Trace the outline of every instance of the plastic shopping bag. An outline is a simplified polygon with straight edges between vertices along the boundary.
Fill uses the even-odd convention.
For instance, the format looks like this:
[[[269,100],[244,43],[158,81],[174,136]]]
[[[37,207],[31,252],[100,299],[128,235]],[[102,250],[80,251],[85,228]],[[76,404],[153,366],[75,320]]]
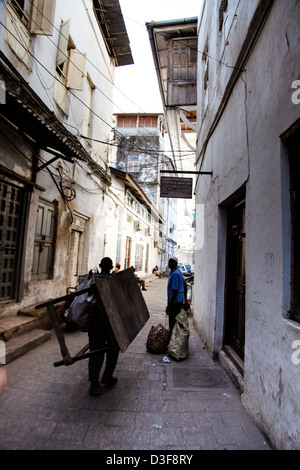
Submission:
[[[76,296],[70,306],[69,311],[69,316],[70,320],[77,324],[80,330],[84,332],[88,332],[88,326],[89,316],[96,306],[96,300],[94,294],[87,292],[80,295]],[[94,275],[87,274],[83,278],[78,287],[76,291],[80,291],[89,287],[96,281]]]

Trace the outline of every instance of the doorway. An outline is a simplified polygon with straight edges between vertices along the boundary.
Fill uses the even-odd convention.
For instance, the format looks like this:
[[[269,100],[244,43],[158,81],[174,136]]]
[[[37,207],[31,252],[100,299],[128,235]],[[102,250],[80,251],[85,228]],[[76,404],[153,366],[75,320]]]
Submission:
[[[85,216],[74,211],[73,214],[73,222],[71,228],[71,240],[69,256],[70,263],[69,286],[74,288],[78,286],[79,280],[79,276],[85,273],[85,268],[83,260],[84,256],[85,235],[89,219]]]
[[[0,288],[0,302],[5,301],[20,301],[20,296],[22,273],[22,263],[23,243],[25,232],[25,224],[28,204],[29,193],[24,184],[11,179],[4,175],[0,175],[0,269],[1,273]]]
[[[245,223],[245,214],[246,202],[244,196],[228,207],[227,216],[227,248],[226,271],[225,304],[224,343],[223,349],[233,362],[243,375],[244,348],[245,344],[245,294],[246,290],[245,267],[246,230]]]

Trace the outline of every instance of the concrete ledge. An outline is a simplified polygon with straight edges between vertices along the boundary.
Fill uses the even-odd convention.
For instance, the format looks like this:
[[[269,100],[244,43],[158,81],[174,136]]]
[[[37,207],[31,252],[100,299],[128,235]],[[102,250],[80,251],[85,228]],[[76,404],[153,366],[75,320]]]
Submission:
[[[19,357],[24,355],[31,350],[51,339],[51,332],[47,331],[35,329],[31,331],[23,334],[6,342],[6,362],[7,364],[13,361]]]
[[[0,327],[0,340],[7,341],[17,336],[19,336],[27,332],[36,328],[36,318],[32,317],[22,316],[17,315],[10,317],[5,317],[1,318]]]
[[[36,310],[34,305],[25,309],[21,309],[18,313],[18,316],[21,316],[30,318],[34,318],[36,321],[35,328],[48,330],[52,328],[53,326],[47,311],[47,307],[40,309]],[[58,312],[61,307],[61,304],[57,304],[54,309]]]
[[[224,369],[227,373],[232,381],[241,393],[244,391],[244,380],[242,376],[234,364],[223,350],[220,350],[218,354],[219,363]]]

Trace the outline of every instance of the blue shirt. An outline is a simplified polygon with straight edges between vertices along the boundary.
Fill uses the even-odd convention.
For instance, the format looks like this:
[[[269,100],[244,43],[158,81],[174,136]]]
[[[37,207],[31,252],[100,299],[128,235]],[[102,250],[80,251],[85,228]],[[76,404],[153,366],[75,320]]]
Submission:
[[[178,303],[185,302],[184,289],[184,283],[185,281],[183,276],[180,270],[176,267],[177,268],[172,269],[169,275],[167,290],[168,298],[168,304],[170,303],[173,292],[176,290],[177,292],[176,299],[175,297],[174,303]]]

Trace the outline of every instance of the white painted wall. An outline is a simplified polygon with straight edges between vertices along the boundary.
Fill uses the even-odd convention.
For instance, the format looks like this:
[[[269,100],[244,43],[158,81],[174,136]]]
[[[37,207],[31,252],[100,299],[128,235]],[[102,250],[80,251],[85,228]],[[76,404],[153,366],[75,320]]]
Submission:
[[[106,143],[111,140],[113,106],[112,102],[114,74],[114,62],[109,56],[93,11],[93,0],[65,0],[56,2],[53,36],[31,35],[31,48],[32,56],[27,66],[20,60],[5,40],[5,28],[0,32],[0,45],[2,51],[45,104],[75,137],[78,138],[94,160],[104,169],[108,169],[108,157],[109,149]],[[37,184],[44,187],[46,191],[35,190],[31,198],[26,237],[26,250],[24,264],[24,289],[22,302],[1,308],[1,314],[15,313],[21,308],[38,303],[50,297],[54,298],[65,294],[65,290],[68,285],[71,220],[70,213],[63,201],[56,186],[47,171],[40,171],[37,175]],[[72,212],[75,210],[88,219],[85,236],[84,256],[82,269],[84,273],[99,263],[105,251],[105,223],[107,219],[104,208],[104,198],[105,186],[84,162],[78,162],[74,166],[64,162],[64,169],[68,171],[66,178],[67,183],[75,180],[76,198],[68,204]],[[86,54],[86,67],[83,91],[69,90],[70,103],[68,115],[61,113],[53,98],[58,40],[61,22],[70,19],[70,36],[79,51]],[[58,220],[54,275],[53,279],[45,281],[31,282],[31,271],[37,206],[39,196],[49,201],[58,200]],[[95,86],[93,101],[93,112],[90,137],[101,142],[81,138],[85,91],[87,84],[87,74]],[[11,146],[8,151],[0,153],[1,163],[16,172],[30,179],[30,171]],[[1,21],[5,25],[6,2],[1,2],[0,13]],[[41,151],[40,156],[48,161],[53,156]],[[50,167],[52,172],[56,173],[57,161]],[[22,148],[26,146],[18,142]]]
[[[196,205],[204,204],[204,245],[196,250],[194,316],[196,326],[213,356],[222,349],[223,341],[226,240],[226,209],[221,205],[245,183],[246,189],[246,325],[243,402],[252,417],[270,439],[276,449],[300,449],[300,409],[298,400],[300,389],[300,366],[292,363],[292,342],[300,339],[300,325],[287,319],[290,300],[289,221],[283,209],[287,206],[289,185],[285,171],[287,160],[280,136],[298,120],[300,115],[300,106],[292,103],[292,81],[299,79],[299,30],[300,8],[299,2],[275,0],[262,31],[245,66],[246,70],[238,80],[204,152],[204,160],[198,159],[198,167],[202,161],[202,170],[213,171],[213,177],[202,176],[197,186]],[[203,19],[199,23],[199,51],[203,51],[208,34],[210,38],[209,56],[221,59],[224,64],[234,64],[258,1],[228,2],[229,8],[224,38],[219,39],[217,17],[218,11],[214,2],[206,2]],[[203,145],[222,99],[229,77],[234,70],[210,59],[209,107],[206,115],[198,130],[198,157],[203,149]],[[200,61],[198,87],[199,93],[198,116],[202,111],[202,62]],[[198,211],[197,237],[202,237],[200,228],[201,218]],[[268,264],[271,255],[274,261],[273,265]],[[216,46],[216,38],[222,42]]]

